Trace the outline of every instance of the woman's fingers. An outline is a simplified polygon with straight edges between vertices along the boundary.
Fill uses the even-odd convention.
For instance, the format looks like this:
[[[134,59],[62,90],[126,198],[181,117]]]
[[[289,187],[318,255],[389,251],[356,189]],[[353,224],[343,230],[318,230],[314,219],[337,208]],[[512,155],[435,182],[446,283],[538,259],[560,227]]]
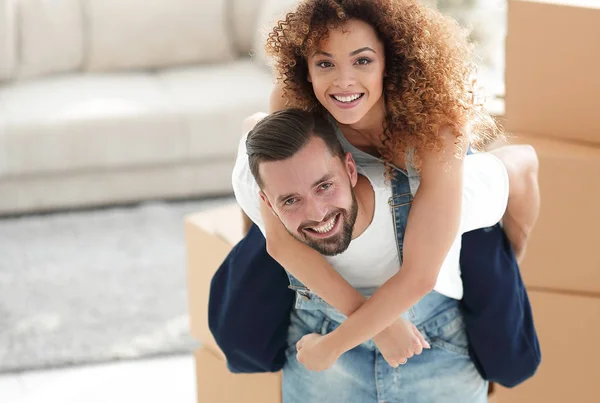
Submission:
[[[425,348],[430,349],[432,347],[430,345],[425,339],[421,332],[420,332],[415,326],[413,330],[415,334],[423,348]]]

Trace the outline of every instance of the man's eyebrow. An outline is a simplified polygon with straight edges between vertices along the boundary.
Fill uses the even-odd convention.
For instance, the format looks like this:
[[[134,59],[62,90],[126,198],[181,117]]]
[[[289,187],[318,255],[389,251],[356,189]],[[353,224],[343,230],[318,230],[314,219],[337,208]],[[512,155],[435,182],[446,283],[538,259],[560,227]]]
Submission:
[[[312,187],[315,187],[326,181],[330,180],[333,176],[331,173],[327,173],[329,174],[326,174],[321,178],[313,183]]]
[[[278,197],[277,199],[277,203],[279,204],[283,203],[288,199],[297,195],[297,193],[290,193]]]
[[[328,173],[316,181],[312,184],[312,187],[315,187],[326,181],[330,180],[334,175],[330,173]],[[292,197],[294,197],[298,195],[297,193],[289,193],[277,197],[277,203],[280,204],[284,202],[288,199]]]

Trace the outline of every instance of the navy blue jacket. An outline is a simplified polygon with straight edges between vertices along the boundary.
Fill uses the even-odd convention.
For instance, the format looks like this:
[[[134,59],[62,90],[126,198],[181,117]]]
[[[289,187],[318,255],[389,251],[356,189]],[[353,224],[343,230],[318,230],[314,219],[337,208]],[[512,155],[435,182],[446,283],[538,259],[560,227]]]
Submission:
[[[540,350],[529,301],[512,249],[501,227],[497,225],[490,228],[477,230],[463,235],[460,261],[464,288],[462,306],[473,359],[483,377],[509,387],[515,386],[533,375],[538,368],[541,358]],[[295,298],[294,292],[288,288],[289,282],[284,269],[267,254],[265,239],[257,226],[253,225],[248,233],[233,249],[219,268],[212,280],[209,303],[209,326],[218,344],[225,354],[230,371],[239,373],[272,372],[280,370],[284,365],[290,314]]]

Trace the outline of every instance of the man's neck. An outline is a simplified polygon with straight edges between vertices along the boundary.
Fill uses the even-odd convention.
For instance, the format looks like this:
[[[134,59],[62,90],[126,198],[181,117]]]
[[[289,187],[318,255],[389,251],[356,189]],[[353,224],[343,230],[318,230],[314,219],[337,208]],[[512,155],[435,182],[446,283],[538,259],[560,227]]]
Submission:
[[[354,189],[355,194],[358,206],[358,212],[353,231],[352,239],[354,239],[361,235],[369,226],[371,223],[374,215],[375,207],[375,194],[371,183],[369,179],[362,175],[358,175],[357,183]]]

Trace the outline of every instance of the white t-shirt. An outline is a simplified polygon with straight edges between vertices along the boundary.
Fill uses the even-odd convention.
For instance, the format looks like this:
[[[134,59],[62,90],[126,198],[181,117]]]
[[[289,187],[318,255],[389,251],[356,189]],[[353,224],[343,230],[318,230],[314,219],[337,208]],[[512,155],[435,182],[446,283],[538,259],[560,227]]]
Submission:
[[[393,218],[388,201],[392,194],[391,187],[384,182],[385,167],[380,163],[368,163],[364,155],[356,155],[357,162],[366,161],[359,168],[359,173],[368,178],[373,188],[375,197],[375,209],[371,223],[360,236],[352,240],[347,250],[335,256],[326,256],[327,261],[355,288],[364,288],[379,287],[400,269]],[[467,155],[464,162],[464,173],[462,215],[459,233],[448,254],[440,270],[434,290],[453,299],[462,299],[463,291],[459,262],[461,235],[465,232],[494,225],[500,220],[505,211],[508,198],[508,176],[503,163],[490,153]],[[244,135],[239,144],[237,160],[232,175],[234,194],[239,204],[246,214],[265,233],[260,210],[259,188],[250,171],[245,147],[246,135]],[[342,141],[343,147],[354,155],[358,150],[348,145],[347,141]],[[418,184],[414,188],[414,192],[418,189]]]

